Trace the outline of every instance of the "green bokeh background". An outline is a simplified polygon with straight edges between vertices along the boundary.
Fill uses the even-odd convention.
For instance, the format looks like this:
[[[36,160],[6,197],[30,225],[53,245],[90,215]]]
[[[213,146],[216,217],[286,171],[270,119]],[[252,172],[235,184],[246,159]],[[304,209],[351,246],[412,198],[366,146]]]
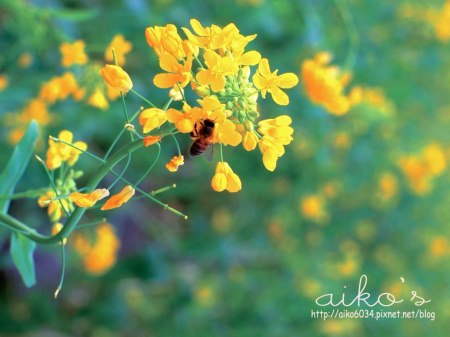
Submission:
[[[59,248],[39,247],[36,254],[37,286],[25,290],[8,254],[8,231],[0,228],[0,336],[182,336],[186,337],[211,336],[446,336],[450,330],[450,283],[449,252],[439,257],[431,255],[431,241],[438,236],[449,238],[450,202],[448,170],[434,181],[433,191],[424,197],[413,194],[396,162],[402,154],[414,154],[435,141],[449,154],[450,100],[450,43],[437,40],[432,26],[420,20],[406,20],[400,13],[404,4],[440,8],[443,0],[421,1],[316,0],[134,1],[0,1],[0,71],[10,77],[9,87],[0,94],[0,114],[17,111],[38,92],[41,83],[61,73],[58,45],[65,40],[84,39],[91,59],[102,61],[104,49],[114,35],[121,32],[135,47],[128,56],[126,68],[138,91],[160,106],[167,98],[167,92],[154,87],[151,80],[158,71],[157,58],[145,42],[144,28],[155,25],[189,26],[189,18],[198,18],[204,25],[235,23],[243,35],[259,34],[250,46],[270,59],[272,67],[299,74],[301,63],[323,49],[332,52],[335,64],[345,66],[349,54],[355,56],[352,84],[381,88],[395,106],[393,115],[381,114],[376,107],[362,104],[343,117],[335,117],[310,102],[300,86],[289,91],[291,104],[283,108],[266,99],[260,106],[262,116],[291,115],[296,136],[273,174],[264,169],[259,152],[249,153],[240,148],[225,148],[223,155],[243,181],[243,190],[237,194],[215,193],[209,187],[215,164],[202,158],[189,159],[176,175],[168,173],[164,165],[176,151],[172,142],[163,142],[163,153],[158,166],[142,186],[150,191],[176,182],[177,188],[164,193],[160,198],[190,216],[186,222],[147,200],[134,201],[107,216],[123,243],[116,266],[97,278],[86,273],[69,247],[65,285],[57,301],[52,298],[60,273]],[[339,296],[345,289],[350,299],[355,294],[361,274],[368,275],[368,289],[375,297],[405,279],[402,289],[405,300],[397,309],[408,311],[416,308],[409,300],[412,289],[432,301],[421,308],[435,313],[437,319],[357,319],[323,320],[311,318],[311,310],[319,309],[314,300],[320,294],[332,292]],[[53,134],[66,127],[88,143],[92,151],[102,155],[123,125],[121,102],[114,102],[106,112],[69,100],[52,107],[59,121],[45,132]],[[300,199],[320,192],[330,182],[337,186],[336,196],[326,202],[327,221],[319,224],[305,218],[300,211]],[[43,231],[49,231],[45,211],[37,207],[35,200],[14,201],[10,212]],[[380,204],[376,196],[379,175],[389,170],[398,179],[398,193],[389,203]],[[47,186],[47,179],[38,164],[32,161],[17,190]],[[138,178],[152,161],[155,152],[152,148],[138,152],[126,176]],[[5,163],[13,148],[6,141],[7,127],[1,124],[0,163]],[[338,6],[353,20],[359,42],[355,47]],[[22,51],[33,54],[33,65],[23,70],[15,63]],[[332,140],[342,131],[351,137],[351,146],[339,150]],[[87,156],[78,162],[87,177],[97,168]],[[136,111],[142,102],[132,96],[126,98],[129,109]],[[355,267],[347,274],[339,267],[348,260]],[[191,142],[185,138],[180,145],[186,150]],[[377,306],[374,310],[391,310]]]

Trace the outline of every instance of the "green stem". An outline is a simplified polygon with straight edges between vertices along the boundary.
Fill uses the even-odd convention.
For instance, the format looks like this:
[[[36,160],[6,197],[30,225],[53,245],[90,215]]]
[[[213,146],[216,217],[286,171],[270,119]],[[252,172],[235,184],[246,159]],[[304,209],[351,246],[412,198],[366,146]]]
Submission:
[[[138,97],[151,106],[151,107],[156,108],[156,106],[151,102],[143,96],[133,89],[131,89],[130,92],[131,92]]]
[[[359,36],[357,30],[350,12],[347,5],[346,0],[335,0],[335,4],[339,11],[341,15],[347,30],[350,40],[350,44],[345,65],[346,70],[352,70],[355,64],[357,51],[359,42]]]
[[[0,222],[13,230],[19,231],[35,242],[43,244],[53,244],[61,242],[65,238],[73,231],[87,209],[85,208],[76,207],[74,211],[70,216],[61,231],[52,236],[46,236],[39,233],[33,228],[30,227],[8,214],[0,213]],[[86,185],[88,191],[94,190],[101,181],[110,171],[114,166],[129,154],[143,147],[143,143],[140,139],[124,146],[102,164]]]

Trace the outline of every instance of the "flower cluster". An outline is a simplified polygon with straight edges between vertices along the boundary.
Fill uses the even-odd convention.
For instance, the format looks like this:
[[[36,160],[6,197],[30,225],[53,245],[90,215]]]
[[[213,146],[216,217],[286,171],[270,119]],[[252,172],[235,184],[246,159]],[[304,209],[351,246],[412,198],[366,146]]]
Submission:
[[[248,152],[258,147],[262,153],[264,166],[271,171],[275,169],[277,161],[284,153],[284,146],[291,143],[293,131],[290,118],[286,115],[260,121],[257,103],[260,94],[264,99],[269,94],[278,105],[289,105],[289,98],[283,90],[294,87],[299,81],[294,73],[278,74],[278,70],[271,71],[268,60],[255,50],[246,51],[247,46],[257,35],[242,36],[237,27],[232,23],[222,28],[216,25],[205,27],[196,18],[190,21],[192,29],[182,27],[185,38],[181,37],[176,26],[172,25],[148,27],[145,32],[147,43],[155,52],[159,60],[159,65],[163,72],[154,75],[153,82],[157,87],[170,90],[169,94],[173,100],[183,100],[181,108],[172,108],[164,110],[153,107],[142,111],[139,117],[139,121],[147,137],[156,137],[160,128],[166,123],[172,123],[178,132],[195,134],[204,121],[208,120],[213,123],[214,132],[203,140],[206,145],[215,144],[237,146],[241,143]],[[241,181],[221,155],[211,184],[214,190],[235,192],[241,190]],[[167,164],[169,171],[176,171],[184,162],[180,153]],[[199,97],[195,105],[188,103],[184,91],[189,86]],[[113,82],[105,76],[107,83]],[[252,67],[258,67],[252,71]]]
[[[4,118],[5,123],[12,128],[8,136],[10,143],[15,144],[21,139],[30,121],[35,120],[39,123],[40,127],[44,127],[50,124],[54,121],[53,115],[48,110],[57,103],[71,98],[76,101],[84,101],[89,105],[103,110],[108,108],[109,105],[108,100],[114,100],[120,96],[120,90],[116,89],[109,85],[105,85],[98,73],[101,67],[95,62],[90,62],[88,55],[85,52],[85,44],[82,40],[78,40],[72,43],[64,43],[60,45],[61,61],[61,65],[67,69],[62,75],[53,77],[41,85],[38,95],[25,104],[25,106],[20,113],[7,113]],[[110,61],[113,57],[113,50],[119,65],[125,65],[125,55],[131,51],[132,47],[131,43],[125,40],[121,34],[115,36],[105,51],[105,60]],[[7,84],[6,77],[0,76],[0,92]],[[25,54],[25,60],[31,57]]]
[[[405,18],[412,19],[416,21],[421,21],[432,26],[434,29],[436,37],[443,42],[448,42],[450,39],[450,0],[447,0],[440,8],[428,7],[422,5],[418,6],[411,4],[406,4],[399,7],[400,11],[400,15]]]
[[[67,217],[74,209],[75,205],[84,208],[92,208],[96,203],[109,195],[110,191],[104,188],[96,189],[87,193],[82,193],[77,190],[76,180],[83,175],[82,171],[76,171],[71,168],[78,160],[79,156],[87,150],[87,144],[81,141],[73,142],[73,133],[67,130],[64,130],[59,133],[58,138],[49,137],[49,146],[46,155],[45,166],[50,171],[60,170],[59,178],[55,180],[55,185],[48,188],[38,199],[38,205],[41,207],[47,207],[49,217],[52,223],[58,223],[62,217]],[[120,207],[125,203],[133,196],[135,191],[133,187],[127,185],[123,190],[109,198],[101,208],[104,211]],[[69,168],[67,171],[65,165]]]
[[[319,52],[313,59],[309,59],[304,61],[301,69],[305,92],[313,103],[323,106],[331,114],[340,116],[346,114],[353,105],[359,103],[360,99],[359,90],[352,90],[347,96],[344,91],[351,78],[350,73],[342,73],[338,67],[328,65],[332,58],[331,54],[324,52]]]
[[[424,195],[431,191],[434,179],[443,174],[447,167],[447,160],[444,151],[440,145],[436,143],[432,143],[422,150],[419,154],[415,155],[404,156],[400,158],[398,164],[408,180],[410,188],[415,194]]]

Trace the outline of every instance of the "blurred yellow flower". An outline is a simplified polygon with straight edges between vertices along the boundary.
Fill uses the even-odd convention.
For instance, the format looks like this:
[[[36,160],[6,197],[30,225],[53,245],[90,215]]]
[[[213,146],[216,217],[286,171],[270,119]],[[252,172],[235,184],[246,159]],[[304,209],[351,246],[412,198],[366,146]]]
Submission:
[[[133,47],[131,42],[127,41],[122,34],[118,34],[113,37],[113,39],[105,50],[104,58],[107,62],[114,63],[114,59],[112,49],[116,57],[117,63],[119,66],[123,66],[126,62],[125,55],[131,51]]]
[[[430,244],[430,251],[432,256],[436,258],[444,257],[445,256],[449,254],[450,254],[450,245],[448,239],[444,236],[437,236],[432,239],[432,240]]]
[[[9,80],[7,76],[3,74],[0,74],[0,92],[4,90],[8,86]]]
[[[90,193],[86,193],[74,192],[69,195],[69,199],[73,202],[79,207],[88,208],[93,206],[97,203],[96,202],[104,198],[109,195],[109,190],[105,189],[96,189]]]
[[[84,51],[85,45],[84,41],[78,40],[71,44],[65,42],[60,45],[60,50],[62,57],[61,63],[63,67],[69,67],[74,64],[78,64],[82,65],[87,64],[88,58]]]
[[[100,73],[104,79],[107,84],[114,88],[126,93],[134,86],[128,74],[119,66],[107,64],[100,71]]]
[[[120,241],[109,223],[103,223],[96,228],[96,239],[93,245],[85,235],[77,233],[74,237],[73,243],[76,251],[81,255],[85,269],[90,273],[95,275],[99,275],[104,273],[110,269],[115,264],[117,260],[118,251],[120,247]]]
[[[215,192],[221,192],[226,190],[231,193],[238,192],[242,187],[241,181],[237,174],[234,173],[231,168],[227,162],[218,162],[216,166],[216,170],[211,182],[211,186]]]
[[[389,172],[385,172],[379,177],[378,184],[378,194],[380,198],[384,201],[390,200],[391,199],[397,194],[398,186],[398,182],[396,176]]]
[[[183,155],[178,155],[180,156],[174,156],[166,165],[167,170],[168,170],[171,172],[177,172],[179,167],[179,166],[184,165],[184,159]]]
[[[130,185],[127,185],[117,194],[114,195],[109,198],[101,208],[103,211],[117,208],[128,202],[135,193],[135,189]]]
[[[89,97],[87,103],[92,106],[98,108],[102,110],[106,110],[109,106],[108,100],[105,96],[104,92],[98,87],[96,87]]]
[[[347,113],[351,106],[360,101],[360,90],[356,89],[347,96],[343,93],[350,79],[350,73],[341,74],[339,68],[328,65],[332,58],[331,54],[323,52],[316,54],[315,59],[309,59],[303,62],[302,67],[302,76],[306,93],[313,103],[324,106],[329,113],[336,115],[342,115]]]
[[[253,76],[253,80],[255,87],[261,90],[261,94],[264,99],[267,92],[270,93],[273,99],[277,104],[282,105],[289,105],[289,98],[287,94],[283,92],[280,88],[287,89],[294,87],[298,84],[298,77],[293,73],[289,73],[278,75],[278,69],[273,72],[271,72],[268,60],[266,58],[262,58],[259,64],[257,73]]]
[[[447,167],[447,162],[444,150],[442,148],[438,143],[432,143],[425,148],[419,153],[415,155],[403,156],[398,159],[398,164],[406,177],[408,179],[409,185],[413,192],[419,195],[423,195],[429,192],[432,188],[433,179],[443,174]]]
[[[300,209],[301,213],[305,218],[314,222],[322,222],[327,216],[325,208],[325,200],[319,195],[313,194],[303,197],[300,201]]]
[[[58,140],[48,139],[49,147],[47,151],[46,158],[46,163],[49,170],[54,170],[58,168],[66,161],[69,166],[73,166],[82,152],[87,150],[87,144],[83,142],[79,141],[72,143],[73,139],[73,133],[67,130],[62,130],[58,136]],[[67,145],[72,144],[73,146]]]

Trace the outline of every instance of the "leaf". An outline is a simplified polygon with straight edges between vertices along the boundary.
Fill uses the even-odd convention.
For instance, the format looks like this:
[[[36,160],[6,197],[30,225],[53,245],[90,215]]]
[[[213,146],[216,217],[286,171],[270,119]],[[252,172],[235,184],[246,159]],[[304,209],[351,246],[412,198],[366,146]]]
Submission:
[[[8,163],[0,176],[0,195],[8,195],[12,194],[16,185],[22,176],[33,153],[38,136],[38,126],[36,122],[32,121],[23,137],[16,146],[10,158]],[[0,200],[0,212],[7,213],[10,201],[10,200]]]
[[[11,241],[10,252],[15,265],[20,273],[21,276],[24,283],[27,287],[32,287],[36,282],[33,254],[36,247],[36,243],[19,233],[15,232],[12,234]]]
[[[22,176],[33,153],[38,136],[38,126],[36,122],[32,120],[26,132],[20,141],[16,146],[10,158],[8,163],[0,176],[0,195],[11,195],[16,185]],[[11,246],[10,251],[14,263],[19,271],[24,282],[27,287],[33,286],[36,282],[33,255],[36,246],[35,242],[14,231],[11,238]],[[7,213],[10,201],[9,199],[0,200],[0,212]]]

